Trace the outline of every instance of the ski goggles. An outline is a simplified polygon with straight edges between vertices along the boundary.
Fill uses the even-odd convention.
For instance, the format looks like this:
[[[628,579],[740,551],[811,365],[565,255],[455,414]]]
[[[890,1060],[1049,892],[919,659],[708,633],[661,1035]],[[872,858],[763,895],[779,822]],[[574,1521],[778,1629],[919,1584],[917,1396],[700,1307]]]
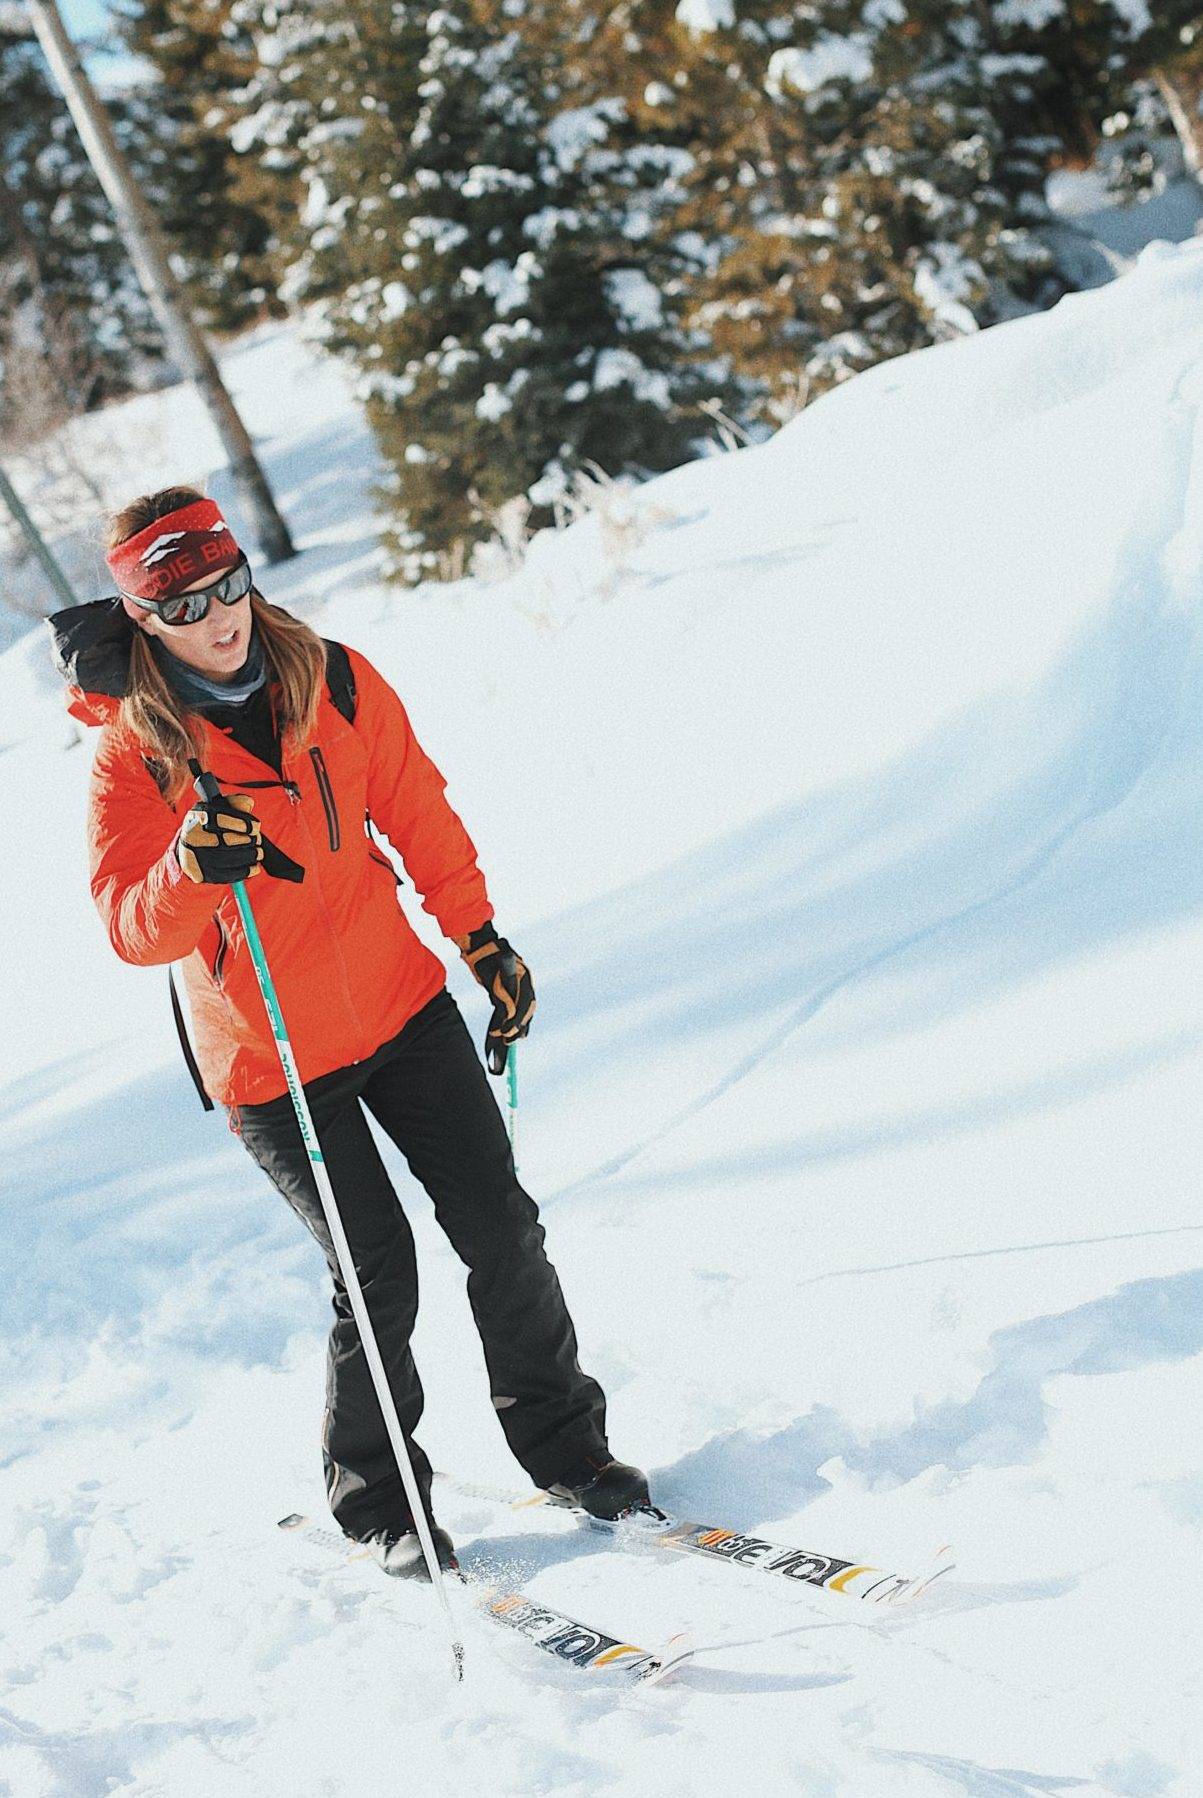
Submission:
[[[235,568],[218,580],[198,590],[177,595],[161,600],[150,600],[131,595],[122,595],[141,608],[154,613],[168,626],[190,625],[205,619],[215,598],[224,606],[231,606],[247,596],[253,585],[253,577],[248,563],[244,558]]]

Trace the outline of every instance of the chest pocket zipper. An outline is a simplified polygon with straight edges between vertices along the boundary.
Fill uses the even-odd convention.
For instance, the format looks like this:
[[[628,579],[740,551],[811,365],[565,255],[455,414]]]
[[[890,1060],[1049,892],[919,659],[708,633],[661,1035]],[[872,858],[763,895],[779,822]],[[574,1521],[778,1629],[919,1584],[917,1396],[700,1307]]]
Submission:
[[[218,933],[218,942],[212,968],[212,977],[216,985],[220,986],[228,945],[228,940],[224,925],[219,917],[215,919]]]
[[[319,791],[325,812],[331,851],[338,851],[341,840],[338,815],[332,787],[322,751],[319,747],[312,747],[309,752],[314,766]]]

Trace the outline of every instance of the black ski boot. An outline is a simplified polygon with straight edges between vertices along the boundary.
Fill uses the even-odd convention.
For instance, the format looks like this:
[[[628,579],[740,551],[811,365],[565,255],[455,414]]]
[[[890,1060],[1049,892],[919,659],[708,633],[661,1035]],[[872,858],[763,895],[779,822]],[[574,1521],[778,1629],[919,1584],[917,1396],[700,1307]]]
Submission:
[[[363,1540],[365,1545],[384,1572],[395,1578],[430,1581],[430,1575],[417,1531],[411,1528],[396,1531],[383,1531]],[[439,1567],[446,1572],[455,1572],[458,1568],[454,1545],[446,1531],[432,1523],[431,1530]]]
[[[579,1509],[600,1521],[613,1522],[628,1514],[651,1506],[647,1476],[638,1468],[612,1460],[604,1460],[599,1456],[583,1463],[562,1480],[546,1488],[553,1502]]]

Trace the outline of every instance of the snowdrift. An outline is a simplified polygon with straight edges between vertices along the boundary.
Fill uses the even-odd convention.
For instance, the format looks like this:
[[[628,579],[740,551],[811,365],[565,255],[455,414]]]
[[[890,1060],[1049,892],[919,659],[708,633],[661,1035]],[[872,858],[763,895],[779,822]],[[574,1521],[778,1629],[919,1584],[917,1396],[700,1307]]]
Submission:
[[[0,1607],[12,1619],[0,1764],[19,1793],[337,1791],[353,1752],[359,1792],[395,1791],[399,1768],[425,1792],[760,1790],[767,1793],[1195,1792],[1203,1756],[1189,1645],[1200,1592],[1198,1416],[1203,1320],[1199,1233],[1203,812],[1203,243],[1148,249],[1128,276],[1040,315],[879,368],[818,402],[763,448],[702,459],[535,543],[511,580],[389,596],[373,576],[369,440],[339,374],[274,327],[227,361],[306,554],[267,588],[372,656],[399,686],[478,843],[503,925],[535,968],[541,1014],[523,1063],[522,1173],[541,1203],[589,1365],[608,1386],[615,1450],[652,1466],[663,1503],[830,1553],[906,1567],[953,1540],[960,1570],[929,1610],[871,1628],[823,1594],[778,1597],[703,1567],[646,1568],[580,1540],[568,1525],[445,1494],[444,1521],[547,1599],[631,1640],[691,1627],[704,1651],[676,1688],[627,1707],[474,1635],[466,1710],[438,1681],[432,1607],[284,1552],[273,1519],[321,1504],[315,1443],[325,1302],[317,1257],[232,1139],[194,1109],[159,978],[115,963],[89,907],[81,843],[88,746],[73,743],[35,633],[0,657],[0,796],[17,855],[6,857],[5,1309]],[[399,1167],[423,1262],[424,1441],[437,1466],[511,1485],[454,1259]],[[130,407],[130,486],[204,474],[205,437],[189,394],[174,392]],[[457,968],[450,980],[477,1029],[480,1011]]]

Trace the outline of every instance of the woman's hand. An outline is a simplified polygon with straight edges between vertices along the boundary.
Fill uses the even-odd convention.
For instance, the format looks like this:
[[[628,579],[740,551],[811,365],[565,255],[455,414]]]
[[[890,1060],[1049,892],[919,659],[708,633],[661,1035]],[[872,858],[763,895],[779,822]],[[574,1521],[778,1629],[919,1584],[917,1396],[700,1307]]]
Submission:
[[[261,825],[253,810],[253,800],[246,794],[222,795],[219,800],[198,802],[187,814],[173,845],[177,860],[184,874],[195,883],[230,884],[247,879],[258,872],[263,859]]]
[[[492,923],[486,923],[468,935],[454,938],[462,957],[493,1002],[493,1014],[486,1033],[485,1054],[490,1073],[498,1075],[504,1073],[509,1045],[528,1034],[536,1003],[534,989],[529,970],[507,941],[497,935]]]

